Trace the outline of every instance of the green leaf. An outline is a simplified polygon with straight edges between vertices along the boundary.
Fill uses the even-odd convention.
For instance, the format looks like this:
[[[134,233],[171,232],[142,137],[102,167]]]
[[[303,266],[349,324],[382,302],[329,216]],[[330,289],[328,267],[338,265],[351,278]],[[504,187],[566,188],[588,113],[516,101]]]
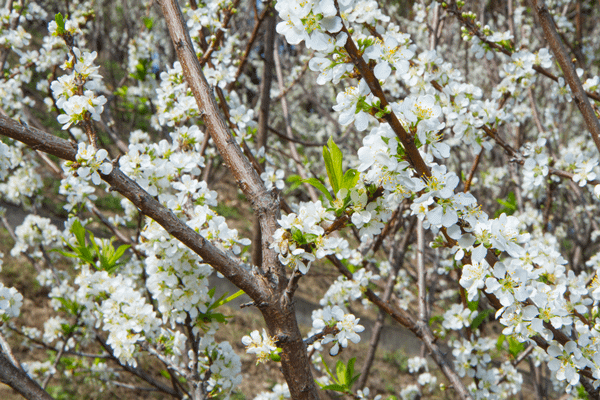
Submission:
[[[75,220],[72,225],[71,230],[71,231],[75,236],[80,246],[84,246],[86,245],[85,236],[85,229],[81,224],[79,220]]]
[[[512,215],[517,210],[517,206],[516,197],[514,192],[510,192],[507,196],[506,200],[502,199],[498,199],[496,200],[499,204],[503,206],[500,210],[496,211],[495,218],[499,217],[503,212],[508,216]]]
[[[57,25],[57,34],[62,36],[63,35],[66,33],[64,19],[61,13],[57,13],[55,16],[55,21]]]
[[[517,340],[511,337],[508,337],[509,349],[509,353],[516,359],[521,352],[525,349],[525,345]]]
[[[294,227],[293,226],[291,230],[292,238],[293,240],[298,243],[301,244],[305,241],[303,235],[302,231]]]
[[[130,76],[135,79],[139,81],[143,81],[145,80],[148,73],[148,67],[150,63],[150,60],[146,59],[141,59],[136,66],[136,69],[135,73],[131,73]]]
[[[53,249],[49,251],[57,252],[64,256],[72,258],[78,258],[79,256],[78,254],[72,253],[67,252],[62,250],[57,249]]]
[[[220,302],[218,306],[223,305],[231,301],[244,294],[246,293],[244,291],[240,289],[239,291],[226,298],[226,299]]]
[[[318,179],[314,178],[308,178],[310,179],[305,179],[301,182],[305,182],[310,184],[319,190],[332,202],[333,202],[333,198],[327,189]]]
[[[119,96],[125,98],[127,95],[128,90],[128,86],[123,86],[115,90],[114,94],[117,96]]]
[[[346,262],[342,261],[342,262],[351,273],[353,274],[357,271],[358,267],[348,262]]]
[[[130,245],[121,245],[114,253],[112,257],[111,258],[111,262],[116,262],[125,252],[125,251],[131,247]]]
[[[473,320],[471,324],[471,329],[474,330],[478,328],[488,316],[494,312],[495,310],[491,309],[488,309],[484,310],[476,316]]]
[[[354,372],[354,365],[356,360],[355,356],[348,361],[348,364],[346,370],[346,380],[348,387],[348,389],[350,389],[354,382],[359,378],[360,374],[358,374],[355,376],[353,376]]]
[[[171,379],[171,377],[168,371],[166,370],[160,370],[160,374],[165,378],[169,380]]]
[[[338,382],[342,385],[347,386],[348,381],[346,378],[346,374],[347,368],[345,364],[340,360],[338,360],[336,364],[336,372],[338,380]]]
[[[80,305],[76,302],[72,300],[61,297],[57,297],[54,299],[57,299],[62,305],[62,307],[60,307],[60,311],[61,310],[68,313],[72,315],[76,315],[78,314],[80,309]]]
[[[333,189],[334,193],[337,193],[340,188],[342,180],[343,173],[342,172],[342,158],[343,156],[337,145],[334,143],[332,138],[330,137],[326,146],[323,147],[323,154],[330,183]]]
[[[153,25],[153,20],[152,18],[144,17],[143,20],[144,25],[145,25],[148,30],[151,30]]]
[[[239,290],[239,291],[228,297],[227,298],[228,292],[226,292],[215,302],[207,309],[209,310],[215,309],[218,307],[227,303],[244,294],[245,293],[243,290]],[[213,294],[214,296],[214,291]]]
[[[344,393],[346,393],[346,386],[344,386],[337,384],[331,384],[333,385],[321,386],[322,390],[330,390],[339,392]]]
[[[444,319],[443,316],[439,315],[435,316],[430,317],[429,321],[429,325],[431,326],[435,323],[442,323],[443,319]]]
[[[321,356],[320,354],[322,364],[323,364],[327,373],[331,378],[335,382],[337,383],[338,382],[336,378],[331,371],[323,358],[322,354]],[[319,383],[319,384],[322,388],[324,386]]]
[[[286,193],[288,193],[296,189],[304,182],[302,178],[298,175],[294,174],[287,177],[286,181],[289,184]]]
[[[479,301],[477,300],[473,301],[467,302],[467,305],[470,311],[475,311],[477,310]]]
[[[498,339],[496,344],[496,348],[498,351],[502,350],[502,346],[505,340],[506,340],[506,336],[502,334],[498,337]]]
[[[346,188],[344,189],[350,190],[355,187],[360,175],[357,170],[353,169],[349,169],[343,176],[342,181],[341,188]]]

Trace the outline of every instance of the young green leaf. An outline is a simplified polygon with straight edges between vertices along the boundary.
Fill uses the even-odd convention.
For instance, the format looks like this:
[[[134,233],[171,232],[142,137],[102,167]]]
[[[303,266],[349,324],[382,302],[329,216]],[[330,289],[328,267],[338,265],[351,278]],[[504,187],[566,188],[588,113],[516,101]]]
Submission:
[[[491,309],[488,309],[484,310],[476,316],[473,320],[471,324],[471,329],[474,330],[478,328],[489,315],[495,312],[495,310]]]
[[[303,179],[302,181],[310,184],[319,190],[332,202],[333,202],[333,198],[327,189],[318,179],[314,178]]]
[[[355,187],[360,175],[357,170],[353,169],[348,169],[343,176],[342,181],[341,188],[346,188],[344,189],[350,190]]]
[[[330,183],[333,189],[334,193],[338,192],[341,186],[343,173],[342,172],[342,158],[343,156],[337,145],[334,143],[332,138],[329,138],[327,145],[323,147],[323,154]]]
[[[55,21],[57,25],[57,29],[56,31],[57,35],[61,36],[65,34],[66,32],[65,28],[65,24],[64,19],[61,13],[59,13],[55,15]]]
[[[347,386],[348,380],[346,379],[347,377],[346,373],[347,369],[346,365],[340,360],[338,360],[336,364],[336,375],[337,373],[338,382],[342,385]]]

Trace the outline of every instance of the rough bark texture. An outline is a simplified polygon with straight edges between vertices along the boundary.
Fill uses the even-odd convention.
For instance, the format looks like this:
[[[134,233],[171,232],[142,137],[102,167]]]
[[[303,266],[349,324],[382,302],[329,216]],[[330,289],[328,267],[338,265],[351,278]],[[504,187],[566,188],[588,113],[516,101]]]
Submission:
[[[275,16],[271,11],[266,18],[267,20],[264,42],[263,46],[264,50],[264,67],[262,75],[260,90],[260,106],[258,116],[258,122],[256,138],[256,151],[262,147],[266,148],[268,132],[269,113],[271,100],[270,95],[273,73],[273,51],[275,36]],[[262,258],[262,250],[261,246],[254,245],[252,249],[252,261],[254,265],[260,265]],[[253,242],[256,244],[261,242],[261,236],[260,221],[256,220],[253,229]]]
[[[254,273],[256,285],[253,291],[257,296],[251,296],[263,314],[270,334],[276,336],[279,345],[283,350],[281,365],[293,399],[317,399],[319,395],[311,371],[306,349],[297,324],[293,302],[286,289],[288,280],[286,276],[285,268],[279,261],[276,253],[269,248],[271,238],[278,227],[277,220],[279,215],[280,203],[276,192],[266,190],[262,180],[229,131],[226,123],[219,111],[214,95],[203,74],[198,60],[194,52],[189,33],[186,28],[181,11],[177,2],[173,0],[161,0],[160,4],[186,80],[196,100],[205,125],[218,150],[239,186],[249,200],[260,223],[262,235],[262,261],[260,273]]]
[[[226,276],[233,283],[248,294],[252,299],[261,298],[262,292],[256,284],[256,279],[253,274],[237,261],[231,258],[177,218],[174,214],[145,191],[136,183],[115,167],[110,174],[100,176],[111,186],[111,190],[117,191],[135,204],[142,213],[153,219],[172,235],[181,241],[193,251],[202,257],[204,261]],[[22,142],[33,148],[69,161],[75,161],[77,151],[75,146],[70,142],[34,128],[24,126],[6,117],[0,116],[0,134]]]
[[[0,382],[1,382],[11,387],[25,398],[31,400],[52,400],[54,399],[33,380],[21,370],[15,367],[4,354],[0,353]]]
[[[536,12],[543,30],[545,37],[563,72],[565,79],[571,90],[574,101],[580,110],[584,119],[586,125],[598,150],[600,151],[600,123],[593,110],[587,95],[577,74],[574,66],[566,50],[556,29],[554,21],[548,10],[547,6],[543,0],[532,0],[531,3]]]

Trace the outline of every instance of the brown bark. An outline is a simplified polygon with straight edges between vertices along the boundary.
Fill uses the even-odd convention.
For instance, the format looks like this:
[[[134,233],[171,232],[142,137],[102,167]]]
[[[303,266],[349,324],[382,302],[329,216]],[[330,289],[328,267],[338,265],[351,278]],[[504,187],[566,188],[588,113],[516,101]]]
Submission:
[[[598,150],[600,151],[600,123],[593,110],[587,95],[583,88],[572,61],[569,57],[559,35],[556,30],[554,21],[548,10],[547,6],[543,0],[532,0],[531,3],[536,12],[544,33],[544,35],[564,74],[565,80],[568,84],[572,92],[572,96],[575,102],[583,116],[586,125]]]
[[[53,398],[25,373],[21,370],[14,366],[4,354],[0,352],[0,382],[1,382],[11,387],[25,398],[31,400],[53,400]]]
[[[319,395],[311,371],[305,345],[298,327],[290,291],[286,290],[288,281],[284,267],[279,261],[276,253],[269,248],[271,238],[278,227],[277,219],[279,215],[280,203],[275,192],[267,190],[259,176],[230,133],[224,120],[217,107],[216,101],[202,71],[196,56],[178,4],[175,0],[161,0],[160,4],[186,80],[196,100],[208,132],[237,183],[250,202],[260,222],[262,254],[261,274],[254,274],[255,288],[251,289],[255,296],[251,296],[263,314],[270,334],[276,336],[279,345],[283,350],[281,357],[282,370],[293,399],[318,399]]]
[[[274,64],[273,55],[273,51],[275,36],[275,15],[271,12],[267,17],[267,22],[264,43],[264,64],[260,89],[260,106],[258,116],[258,124],[256,138],[256,151],[267,145],[269,115],[271,99],[270,93],[273,75],[272,73]],[[262,251],[261,246],[254,245],[252,249],[252,261],[254,265],[260,265],[262,258]],[[256,220],[253,229],[253,243],[260,243],[261,239],[260,221]]]

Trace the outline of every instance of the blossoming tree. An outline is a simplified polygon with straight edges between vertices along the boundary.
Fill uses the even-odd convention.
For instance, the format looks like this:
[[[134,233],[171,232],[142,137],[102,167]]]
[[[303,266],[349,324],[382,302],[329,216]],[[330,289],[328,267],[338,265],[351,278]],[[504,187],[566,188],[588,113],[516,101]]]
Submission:
[[[507,0],[503,2],[318,0],[261,2],[159,0],[119,6],[103,1],[33,2],[9,0],[0,11],[0,135],[0,191],[4,200],[31,212],[16,229],[1,219],[15,241],[9,257],[25,257],[37,270],[39,284],[47,288],[52,309],[41,329],[24,324],[22,293],[0,283],[0,380],[29,399],[49,399],[48,384],[62,374],[84,373],[101,388],[113,385],[153,391],[176,398],[230,397],[242,381],[240,358],[230,343],[216,339],[227,319],[218,308],[237,295],[217,297],[207,278],[216,273],[238,287],[264,317],[264,330],[243,333],[238,339],[259,362],[280,363],[282,382],[258,398],[315,399],[326,389],[362,399],[392,395],[407,399],[447,392],[451,398],[511,398],[523,390],[523,373],[531,374],[533,393],[540,399],[547,395],[540,373],[547,370],[556,392],[599,399],[600,370],[598,205],[600,182],[596,179],[600,146],[597,3],[571,0]],[[413,333],[423,344],[425,356],[410,358],[407,369],[416,376],[414,384],[389,383],[394,393],[375,393],[366,386],[386,315]],[[252,238],[242,237],[219,212],[213,174],[227,170],[256,218]],[[294,295],[316,269],[328,263],[339,272],[313,313],[312,331],[304,338],[297,323]],[[317,355],[325,351],[333,357],[359,340],[364,328],[349,306],[361,301],[367,312],[377,313],[365,357],[338,364],[336,377]],[[62,227],[37,212],[58,181],[57,194],[69,216]],[[20,359],[10,350],[13,337],[49,352],[49,360]],[[111,191],[120,195],[121,211],[108,213],[96,204]],[[87,229],[99,223],[111,232],[113,239],[97,238]],[[122,381],[123,374],[135,377],[138,386]],[[147,366],[160,363],[163,373]]]

